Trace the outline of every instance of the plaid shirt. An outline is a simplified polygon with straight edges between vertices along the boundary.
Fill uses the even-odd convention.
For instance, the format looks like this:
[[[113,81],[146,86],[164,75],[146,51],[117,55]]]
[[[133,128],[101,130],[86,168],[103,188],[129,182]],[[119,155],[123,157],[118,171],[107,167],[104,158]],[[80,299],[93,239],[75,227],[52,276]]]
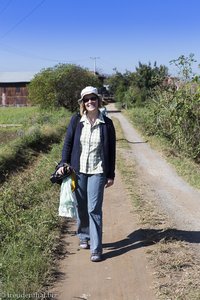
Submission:
[[[81,144],[80,168],[80,173],[90,174],[94,174],[103,173],[103,165],[102,167],[103,156],[102,147],[100,137],[100,129],[101,123],[105,123],[101,112],[92,127],[91,125],[85,114],[81,118],[80,122],[83,122],[83,128],[81,134],[80,140]]]

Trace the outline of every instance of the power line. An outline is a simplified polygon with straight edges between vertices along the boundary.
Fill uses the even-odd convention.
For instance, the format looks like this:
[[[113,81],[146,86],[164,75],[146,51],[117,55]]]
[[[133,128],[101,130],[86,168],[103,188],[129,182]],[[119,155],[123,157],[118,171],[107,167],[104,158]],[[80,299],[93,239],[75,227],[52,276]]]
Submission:
[[[13,1],[14,0],[9,0],[4,6],[1,10],[0,13],[1,16],[4,12],[9,6]]]
[[[14,25],[6,32],[5,31],[4,35],[1,36],[1,39],[8,35],[11,32],[25,20],[35,12],[46,0],[41,0],[43,1],[39,1],[41,2],[39,3],[26,15],[22,18]]]
[[[86,61],[90,60],[87,58],[80,58],[72,60],[67,60],[52,58],[44,57],[37,54],[31,53],[27,51],[21,50],[11,46],[7,45],[4,43],[0,42],[0,51],[3,51],[24,57],[46,61],[58,63],[62,63],[75,64]]]

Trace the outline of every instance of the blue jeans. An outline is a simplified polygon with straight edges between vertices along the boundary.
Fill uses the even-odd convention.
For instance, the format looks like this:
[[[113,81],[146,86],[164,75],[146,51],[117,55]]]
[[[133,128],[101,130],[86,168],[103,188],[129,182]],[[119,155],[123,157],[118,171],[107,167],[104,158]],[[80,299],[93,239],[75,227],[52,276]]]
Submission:
[[[96,174],[92,175],[79,173],[77,176],[77,187],[75,192],[77,201],[78,208],[77,229],[77,233],[80,240],[90,240],[90,249],[91,253],[97,253],[102,254],[102,209],[104,190],[105,185],[106,181],[106,178],[104,174]]]

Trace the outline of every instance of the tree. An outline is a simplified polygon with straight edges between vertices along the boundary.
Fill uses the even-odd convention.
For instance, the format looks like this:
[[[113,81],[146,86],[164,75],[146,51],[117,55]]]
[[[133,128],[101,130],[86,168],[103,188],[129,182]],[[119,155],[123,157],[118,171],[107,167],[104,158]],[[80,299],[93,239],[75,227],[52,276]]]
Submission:
[[[129,80],[129,76],[130,72],[127,71],[123,74],[117,71],[117,69],[114,69],[114,70],[116,73],[110,77],[109,77],[107,81],[109,85],[109,87],[111,94],[114,94],[116,101],[117,101],[121,102],[124,96],[124,94],[127,90],[130,85]]]
[[[154,66],[152,67],[151,63],[147,64],[142,64],[140,61],[138,67],[136,67],[135,82],[133,82],[133,86],[134,84],[140,90],[141,94],[141,98],[142,102],[143,102],[149,99],[149,98],[152,94],[154,88],[160,86],[163,82],[164,78],[168,75],[168,70],[167,66],[161,65],[158,67],[156,62],[154,62]]]
[[[42,70],[40,73],[36,74],[34,78],[33,78],[28,86],[29,99],[31,100],[32,104],[37,105],[38,105],[42,108],[51,107],[55,106],[55,80],[53,74],[53,69],[51,68],[47,68],[49,69]]]
[[[140,66],[136,67],[136,72],[131,72],[127,71],[123,74],[122,74],[116,70],[116,74],[115,74],[109,78],[109,83],[111,91],[114,93],[115,99],[127,108],[132,106],[133,104],[140,105],[142,104],[151,97],[155,87],[160,86],[163,82],[164,78],[168,75],[168,70],[166,66],[162,65],[158,67],[156,61],[152,67],[151,63],[147,64],[143,64],[139,61],[139,65]]]
[[[68,64],[59,64],[52,68],[45,69],[36,75],[29,85],[29,97],[33,104],[38,105],[43,108],[51,108],[61,106],[67,108],[71,111],[75,111],[77,108],[77,101],[80,97],[80,93],[83,88],[88,85],[93,85],[97,87],[101,85],[99,80],[96,76],[86,69],[84,69],[79,66]]]
[[[190,53],[188,57],[187,57],[183,55],[179,56],[178,59],[174,59],[170,61],[170,64],[174,64],[178,69],[179,71],[178,73],[182,80],[186,82],[186,81],[190,80],[193,76],[194,75],[192,70],[192,66],[194,62],[196,62],[195,58],[193,53]]]

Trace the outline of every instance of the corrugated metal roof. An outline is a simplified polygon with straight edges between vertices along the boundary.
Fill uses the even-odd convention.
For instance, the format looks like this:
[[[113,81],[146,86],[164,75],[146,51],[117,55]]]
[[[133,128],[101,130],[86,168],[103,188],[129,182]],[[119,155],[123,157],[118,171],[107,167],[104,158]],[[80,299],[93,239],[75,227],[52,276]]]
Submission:
[[[30,82],[33,78],[36,73],[32,72],[0,72],[0,83],[13,82]]]

